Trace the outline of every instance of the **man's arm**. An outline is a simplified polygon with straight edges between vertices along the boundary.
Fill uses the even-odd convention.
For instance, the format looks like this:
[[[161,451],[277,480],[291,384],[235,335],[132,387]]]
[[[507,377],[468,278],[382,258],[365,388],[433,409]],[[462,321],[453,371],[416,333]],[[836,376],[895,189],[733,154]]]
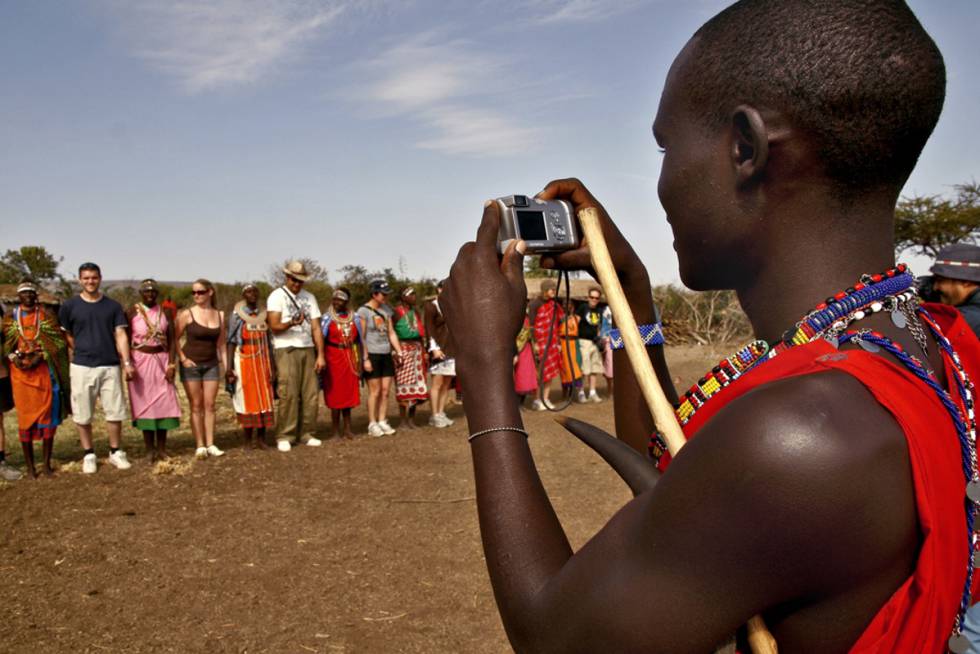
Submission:
[[[310,320],[313,340],[316,348],[316,359],[315,368],[317,373],[321,372],[326,368],[326,364],[324,348],[324,341],[321,329],[321,318],[317,317]]]
[[[504,627],[517,651],[709,651],[753,615],[782,606],[776,617],[819,604],[824,651],[846,651],[876,612],[912,570],[918,545],[917,521],[904,434],[893,419],[856,380],[842,373],[829,372],[777,382],[756,390],[724,407],[681,452],[658,484],[623,507],[580,551],[573,553],[538,476],[526,439],[516,431],[493,431],[472,441],[478,512],[488,568]],[[512,386],[510,353],[524,303],[523,261],[512,245],[498,264],[495,245],[499,216],[491,203],[475,243],[464,245],[453,268],[443,307],[452,331],[460,334],[457,367],[466,394],[479,391],[481,402],[465,405],[470,432],[523,424]],[[798,623],[781,630],[778,623],[770,626],[791,651],[804,645]]]
[[[605,210],[577,178],[550,182],[538,196],[544,199],[565,199],[572,203],[576,213],[586,207],[595,207],[599,213],[602,230],[630,308],[638,325],[652,324],[657,320],[647,271],[633,249],[616,227]],[[615,350],[613,357],[616,383],[614,395],[615,419],[617,436],[639,451],[646,452],[648,441],[655,427],[625,349]],[[541,267],[586,270],[595,278],[587,242],[582,247],[553,257],[542,257]],[[663,346],[649,346],[647,350],[659,382],[668,401],[676,404],[677,396],[664,355]]]
[[[125,378],[131,380],[134,374],[134,369],[130,357],[130,348],[127,327],[117,324],[114,334],[116,348],[123,370]]]

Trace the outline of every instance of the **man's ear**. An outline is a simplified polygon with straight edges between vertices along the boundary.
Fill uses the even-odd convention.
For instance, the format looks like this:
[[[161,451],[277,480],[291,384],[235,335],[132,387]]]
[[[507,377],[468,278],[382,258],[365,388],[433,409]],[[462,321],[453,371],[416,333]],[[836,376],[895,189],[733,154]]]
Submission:
[[[761,176],[768,162],[769,150],[769,139],[765,123],[759,112],[753,107],[746,105],[740,105],[734,111],[732,117],[732,161],[735,173],[737,186],[741,187],[753,182]]]

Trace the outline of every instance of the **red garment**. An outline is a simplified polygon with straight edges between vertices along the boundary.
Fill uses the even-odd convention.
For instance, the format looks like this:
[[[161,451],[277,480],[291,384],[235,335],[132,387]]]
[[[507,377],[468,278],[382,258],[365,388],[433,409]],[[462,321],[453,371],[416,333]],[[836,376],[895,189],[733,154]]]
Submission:
[[[562,353],[561,345],[562,323],[566,314],[557,301],[548,300],[540,305],[534,316],[533,337],[535,353],[538,360],[544,359],[542,381],[546,383],[560,374]]]
[[[935,392],[897,363],[861,350],[838,351],[821,338],[809,344],[795,347],[767,361],[712,397],[683,428],[689,439],[725,405],[757,387],[779,379],[834,370],[847,373],[862,383],[901,426],[907,438],[922,543],[914,572],[877,613],[850,651],[854,653],[944,652],[965,583],[968,548],[964,506],[965,490],[958,439],[951,419]],[[958,312],[946,306],[928,304],[927,309],[952,344],[971,380],[980,380],[980,342]],[[954,372],[947,366],[946,376],[951,385]],[[959,404],[957,391],[950,393]]]
[[[323,392],[326,405],[333,410],[354,408],[360,405],[359,388],[360,379],[357,358],[357,330],[352,322],[349,327],[349,334],[345,336],[343,331],[337,321],[330,321],[325,341],[327,365],[322,377]]]

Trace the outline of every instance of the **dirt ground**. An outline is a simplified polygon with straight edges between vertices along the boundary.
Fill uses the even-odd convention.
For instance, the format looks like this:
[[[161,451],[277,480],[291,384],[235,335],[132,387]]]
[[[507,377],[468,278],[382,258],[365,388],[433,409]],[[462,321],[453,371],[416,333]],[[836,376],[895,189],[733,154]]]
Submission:
[[[133,469],[119,472],[101,459],[97,475],[80,474],[78,441],[70,424],[60,431],[56,454],[60,468],[53,479],[0,483],[0,596],[4,610],[0,652],[464,652],[474,654],[510,651],[496,611],[480,545],[465,419],[458,405],[449,410],[457,424],[445,430],[427,428],[384,438],[330,439],[320,448],[299,447],[287,454],[241,449],[225,395],[220,416],[218,444],[228,451],[221,459],[195,462],[190,434],[177,431],[171,449],[176,464],[170,472],[154,471],[143,458],[139,433],[128,427],[125,435]],[[574,547],[580,547],[631,495],[602,461],[555,423],[551,414],[525,413],[525,421],[540,474]],[[677,382],[688,384],[728,350],[676,347],[668,352]],[[613,431],[612,404],[572,405],[565,413]],[[8,460],[21,465],[13,416],[7,415]],[[355,430],[364,431],[364,409],[355,411]],[[106,456],[104,437],[96,440],[99,457]]]

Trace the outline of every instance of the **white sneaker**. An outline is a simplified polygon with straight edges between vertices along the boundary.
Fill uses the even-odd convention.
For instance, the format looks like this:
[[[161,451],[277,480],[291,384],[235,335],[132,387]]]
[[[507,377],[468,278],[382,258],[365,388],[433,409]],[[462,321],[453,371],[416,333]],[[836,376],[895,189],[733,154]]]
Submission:
[[[131,464],[128,460],[126,453],[122,450],[118,450],[115,452],[110,454],[108,458],[109,463],[116,467],[117,469],[124,470],[131,468]]]
[[[380,427],[384,435],[393,435],[397,431],[388,424],[387,420],[384,420],[377,423]]]
[[[305,441],[305,445],[313,447],[319,447],[322,445],[322,441],[320,439],[311,436]]]
[[[385,435],[385,433],[379,423],[373,422],[368,425],[368,435],[374,437],[381,437]]]
[[[601,397],[595,392],[591,392],[589,395],[588,400],[593,403],[600,403],[603,401]]]
[[[215,445],[212,445],[206,448],[207,455],[213,457],[218,457],[222,456],[226,453]]]
[[[543,402],[539,399],[535,399],[530,407],[534,411],[546,411],[547,409]]]
[[[205,460],[208,456],[208,449],[205,447],[198,447],[195,452],[195,458],[199,460]]]
[[[87,454],[83,457],[82,466],[82,472],[86,474],[94,474],[97,470],[97,456],[93,453]]]
[[[291,449],[291,445],[289,441],[285,439],[280,439],[277,443],[277,449],[281,452],[289,452]]]
[[[450,419],[445,412],[443,412],[439,414],[443,423],[445,423],[446,426],[450,426],[454,424],[454,420]]]
[[[584,403],[588,402],[588,400],[584,391],[579,389],[578,393],[577,398],[578,403]]]

